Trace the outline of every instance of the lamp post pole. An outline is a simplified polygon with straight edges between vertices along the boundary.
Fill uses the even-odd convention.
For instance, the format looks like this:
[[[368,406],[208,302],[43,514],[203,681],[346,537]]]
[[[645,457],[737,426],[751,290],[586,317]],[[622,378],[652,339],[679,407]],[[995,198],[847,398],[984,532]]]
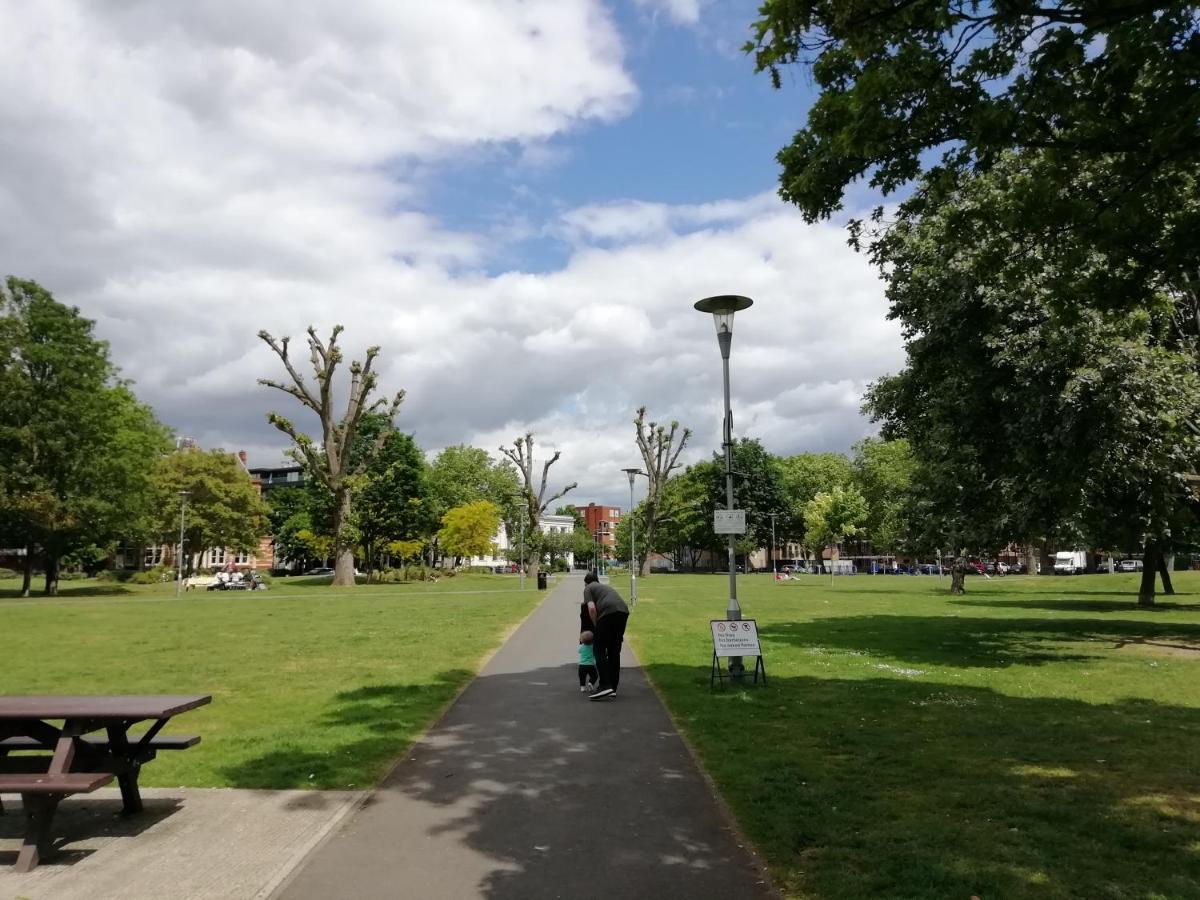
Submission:
[[[176,596],[179,597],[182,591],[183,573],[185,563],[184,558],[185,520],[185,514],[187,498],[190,496],[190,491],[182,490],[178,492],[181,503],[179,549],[177,562]]]
[[[525,563],[524,540],[524,516],[523,513],[520,522],[519,555],[519,588],[522,592],[525,588]]]
[[[769,515],[772,521],[772,531],[771,554],[773,583],[778,580],[778,576],[776,558],[776,551],[777,547],[776,540],[776,519],[779,513],[770,513]]]
[[[699,311],[712,314],[717,332],[717,337],[722,359],[724,402],[723,440],[725,461],[726,491],[726,508],[731,511],[735,509],[733,455],[733,438],[730,387],[729,362],[732,340],[732,326],[735,313],[752,305],[753,301],[748,297],[733,295],[725,295],[706,298],[697,302],[693,307]],[[726,614],[726,621],[739,621],[743,617],[737,595],[736,572],[736,535],[731,532],[728,536],[729,598]],[[742,657],[731,657],[728,662],[731,677],[740,678],[744,672]]]
[[[627,474],[630,491],[630,502],[629,511],[631,527],[630,565],[631,595],[631,605],[636,606],[637,600],[637,576],[638,560],[636,550],[636,521],[634,501],[634,486],[635,478],[638,474],[642,474],[638,468],[627,468],[622,470]]]

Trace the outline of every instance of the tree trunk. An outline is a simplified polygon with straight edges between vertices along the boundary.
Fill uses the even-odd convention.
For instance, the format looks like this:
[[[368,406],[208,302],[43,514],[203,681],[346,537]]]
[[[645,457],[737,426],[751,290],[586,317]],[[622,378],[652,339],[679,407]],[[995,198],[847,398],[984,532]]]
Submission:
[[[1158,568],[1159,552],[1156,544],[1152,542],[1147,542],[1144,547],[1143,556],[1143,567],[1138,599],[1138,606],[1154,607],[1155,603],[1155,581]]]
[[[1170,573],[1171,563],[1173,560],[1173,554],[1168,555],[1160,552],[1158,563],[1158,569],[1161,576],[1164,594],[1169,596],[1175,593],[1173,587]]]
[[[960,556],[956,557],[951,569],[951,580],[950,591],[951,595],[961,595],[965,594],[965,579],[967,564],[965,557]]]
[[[33,573],[33,549],[31,545],[27,545],[23,569],[23,579],[21,597],[25,598],[30,597]]]
[[[335,519],[334,523],[335,555],[333,586],[355,586],[353,549],[346,540],[344,533],[351,514],[351,497],[348,490],[342,489],[336,497]]]
[[[1053,555],[1047,547],[1043,546],[1038,549],[1040,568],[1036,573],[1043,575],[1053,575]]]
[[[59,585],[59,558],[55,555],[48,552],[45,555],[45,583],[44,596],[57,596]]]

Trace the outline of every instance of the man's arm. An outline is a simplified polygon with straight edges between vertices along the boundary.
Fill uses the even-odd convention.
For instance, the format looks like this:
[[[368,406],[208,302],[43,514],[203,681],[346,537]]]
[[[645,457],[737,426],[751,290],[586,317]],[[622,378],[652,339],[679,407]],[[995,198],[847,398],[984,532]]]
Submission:
[[[597,612],[595,603],[588,599],[587,604],[588,613],[594,627],[597,623]]]

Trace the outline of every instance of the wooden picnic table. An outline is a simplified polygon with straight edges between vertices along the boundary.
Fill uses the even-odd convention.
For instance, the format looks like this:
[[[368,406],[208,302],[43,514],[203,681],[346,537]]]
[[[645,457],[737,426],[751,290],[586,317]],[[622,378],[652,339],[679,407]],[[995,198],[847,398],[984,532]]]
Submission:
[[[172,717],[212,702],[210,695],[78,696],[26,696],[0,695],[0,793],[20,793],[27,820],[26,836],[14,868],[22,873],[33,869],[49,846],[51,823],[59,802],[66,796],[92,791],[116,778],[120,787],[124,812],[131,814],[143,810],[138,782],[141,766],[154,758],[159,750],[185,749],[198,743],[200,738],[160,735],[162,729]],[[131,734],[130,728],[144,722],[152,723],[143,733]],[[41,754],[10,755],[16,751],[46,751]]]

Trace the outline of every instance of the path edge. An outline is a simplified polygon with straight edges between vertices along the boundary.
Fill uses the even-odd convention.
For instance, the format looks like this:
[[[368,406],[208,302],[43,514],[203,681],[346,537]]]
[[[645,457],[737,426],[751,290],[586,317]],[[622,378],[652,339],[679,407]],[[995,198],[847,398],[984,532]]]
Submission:
[[[431,721],[402,753],[398,755],[385,772],[370,789],[358,792],[318,836],[292,855],[279,873],[254,896],[253,900],[271,900],[281,896],[283,892],[302,872],[307,859],[336,836],[358,811],[367,805],[385,782],[389,780],[395,771],[411,754],[416,747],[427,742],[429,733],[442,721],[484,669],[515,633],[546,601],[553,589],[549,588],[522,618],[503,632],[498,643],[478,659],[476,671],[445,704]]]
[[[749,838],[705,766],[695,746],[680,725],[679,721],[666,701],[662,691],[646,666],[642,664],[635,647],[631,647],[639,668],[666,714],[674,730],[679,737],[706,786],[718,810],[719,815],[742,848],[748,851],[755,869],[761,878],[768,893],[778,900],[787,900],[776,884],[765,861],[765,856],[754,841]]]

